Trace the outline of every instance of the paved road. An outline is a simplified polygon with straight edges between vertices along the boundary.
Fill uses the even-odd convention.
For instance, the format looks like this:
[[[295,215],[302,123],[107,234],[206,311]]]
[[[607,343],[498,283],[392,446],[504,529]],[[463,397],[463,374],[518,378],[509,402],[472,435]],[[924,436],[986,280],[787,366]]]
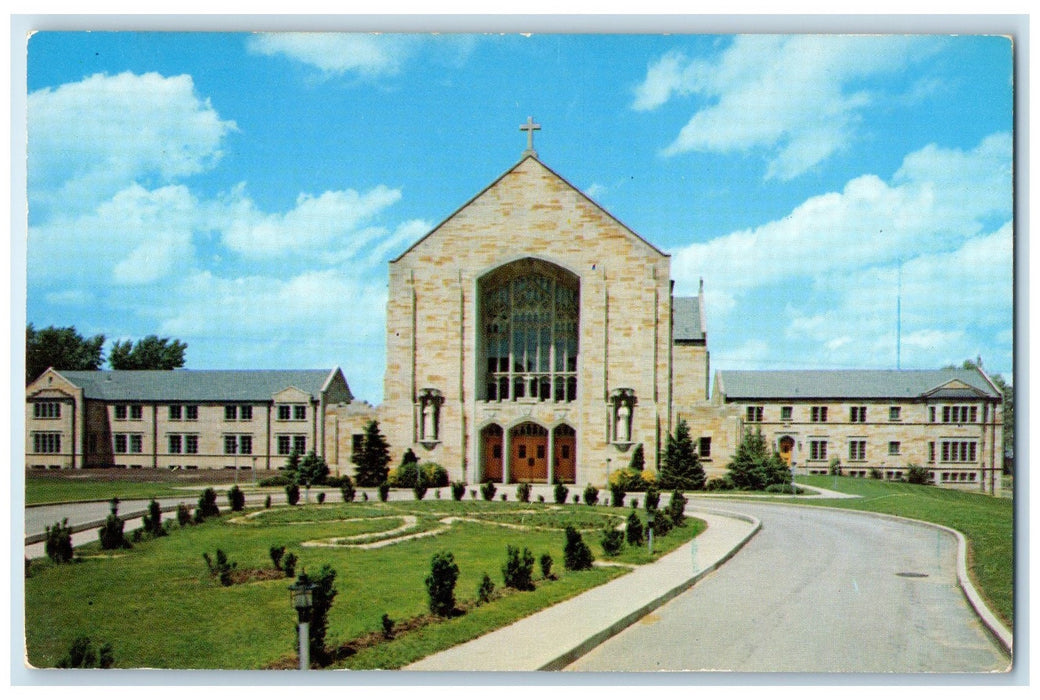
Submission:
[[[727,564],[684,594],[601,645],[566,669],[581,671],[723,670],[746,672],[976,672],[1006,670],[1009,660],[989,637],[965,601],[956,581],[954,537],[930,528],[850,512],[797,508],[755,503],[731,503],[727,506],[761,518],[763,529]]]

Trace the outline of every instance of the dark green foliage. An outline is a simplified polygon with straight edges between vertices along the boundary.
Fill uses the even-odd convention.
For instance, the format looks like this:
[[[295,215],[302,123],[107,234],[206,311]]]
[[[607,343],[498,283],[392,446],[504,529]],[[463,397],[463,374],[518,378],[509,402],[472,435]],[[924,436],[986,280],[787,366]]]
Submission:
[[[200,524],[204,522],[206,518],[202,514],[202,510],[198,507],[194,510],[192,523],[196,524]]]
[[[654,530],[655,536],[663,536],[670,532],[674,524],[667,512],[659,510],[654,510]]]
[[[290,552],[285,555],[283,562],[282,570],[287,578],[292,578],[295,574],[295,567],[298,562],[298,556]]]
[[[64,518],[61,522],[45,528],[45,550],[47,557],[57,564],[67,563],[73,561],[72,531],[68,524],[68,519]]]
[[[566,503],[569,491],[567,487],[561,482],[557,481],[554,486],[554,499],[556,504],[564,504]]]
[[[521,552],[516,546],[508,545],[506,563],[501,567],[505,586],[517,590],[526,591],[535,589],[532,579],[532,575],[534,563],[534,556],[526,546]]]
[[[230,586],[232,583],[232,572],[237,566],[237,562],[231,562],[224,551],[218,548],[216,551],[216,562],[205,551],[202,555],[209,571],[210,575],[217,576],[222,586]]]
[[[705,473],[701,465],[690,434],[688,425],[685,420],[679,419],[674,435],[668,435],[667,443],[664,457],[662,461],[659,479],[660,487],[666,489],[698,490],[703,488],[705,483]]]
[[[833,476],[843,476],[843,471],[839,457],[833,457],[829,463],[829,474]]]
[[[291,483],[285,487],[287,503],[290,505],[295,505],[299,502],[300,494],[300,487],[295,483]]]
[[[604,551],[607,556],[615,556],[621,552],[625,541],[625,532],[617,529],[608,529],[603,532],[601,540],[601,545]]]
[[[405,452],[403,456],[401,461],[400,466],[403,467],[410,464],[418,464],[419,460],[412,449],[408,448]]]
[[[579,495],[577,494],[573,494],[572,499],[572,503],[576,505],[579,503]]]
[[[166,535],[166,531],[163,527],[160,504],[155,499],[151,499],[148,507],[148,511],[142,518],[143,530],[154,537],[160,537]]]
[[[625,534],[627,543],[632,546],[641,546],[643,543],[644,526],[642,521],[634,509],[627,517]]]
[[[583,493],[583,498],[586,505],[597,505],[599,498],[599,491],[592,485],[588,483]]]
[[[183,367],[185,363],[184,353],[187,348],[186,343],[168,338],[159,338],[155,335],[149,335],[134,343],[129,340],[114,342],[108,358],[110,366],[116,370],[171,370]]]
[[[653,483],[646,478],[646,472],[634,470],[629,468],[625,468],[613,471],[609,477],[609,481],[612,487],[616,485],[622,488],[627,492],[642,492],[647,490]]]
[[[212,488],[206,488],[200,497],[198,503],[198,508],[203,518],[220,516],[220,511],[217,505],[217,496],[216,491]]]
[[[324,484],[330,472],[329,466],[323,458],[317,455],[315,451],[311,450],[300,462],[296,480],[304,486]]]
[[[343,502],[348,503],[353,502],[356,497],[356,490],[351,480],[347,476],[347,481],[340,486],[341,493]]]
[[[270,494],[268,494],[265,498],[264,505],[265,509],[270,509],[272,506],[272,499]]]
[[[553,559],[549,553],[543,553],[539,560],[540,568],[544,579],[554,579],[556,578],[552,571]]]
[[[103,550],[126,549],[131,548],[131,544],[126,538],[124,532],[124,520],[118,516],[118,508],[119,498],[113,498],[110,502],[110,513],[105,522],[98,532],[101,546]]]
[[[540,493],[537,497],[538,502],[540,503],[544,503],[545,501],[545,496],[541,494]]]
[[[287,476],[283,474],[280,474],[259,480],[258,485],[262,487],[284,487],[293,481]]]
[[[574,528],[568,525],[565,530],[564,563],[565,568],[569,570],[584,570],[592,567],[593,557],[590,549],[587,544],[583,541],[581,534]]]
[[[720,491],[733,490],[735,486],[729,474],[722,477],[713,478],[707,481],[705,487],[705,491]]]
[[[682,527],[685,521],[685,507],[687,503],[687,499],[681,491],[676,489],[673,493],[666,511],[669,517],[676,527]]]
[[[320,505],[324,503],[326,499],[326,495],[325,492],[319,492],[317,495],[317,503]]]
[[[744,490],[762,490],[771,484],[785,484],[790,482],[790,472],[786,464],[777,452],[769,452],[764,438],[760,430],[753,431],[747,430],[744,435],[731,462],[728,466],[728,477],[734,488]]]
[[[875,467],[871,467],[869,471],[870,478],[879,480],[883,478],[883,474],[880,468]]]
[[[179,503],[177,507],[177,511],[176,515],[178,524],[183,527],[191,523],[192,518],[190,510],[187,505],[183,503]]]
[[[485,572],[477,590],[477,600],[481,603],[487,603],[492,599],[495,589],[495,585],[488,574]]]
[[[98,370],[102,363],[102,350],[105,339],[105,335],[97,335],[87,339],[77,333],[74,327],[66,327],[62,328],[51,326],[37,331],[30,322],[26,329],[26,358],[25,370],[26,384],[30,383],[50,367],[60,370]]]
[[[645,460],[643,444],[639,443],[634,449],[628,468],[634,471],[641,472],[645,466]]]
[[[73,641],[67,654],[57,662],[57,668],[70,669],[110,669],[114,664],[114,652],[110,643],[104,643],[96,651],[92,641],[88,636],[80,636]]]
[[[356,483],[360,486],[378,486],[387,480],[390,459],[389,446],[385,438],[380,431],[378,421],[372,420],[366,425],[361,443],[361,447],[353,457],[356,468]]]
[[[656,510],[658,507],[660,499],[660,494],[656,487],[652,487],[646,490],[644,507],[648,512]]]
[[[328,626],[328,615],[334,600],[338,592],[334,587],[336,572],[329,564],[323,564],[317,575],[312,577],[302,572],[297,582],[304,583],[310,583],[315,586],[312,592],[312,608],[309,629],[309,644],[311,660],[321,665],[326,665],[331,659],[331,653],[326,647],[325,642]]]
[[[500,497],[502,502],[506,502],[508,499],[508,494],[503,492]]]
[[[390,485],[385,481],[378,485],[378,495],[381,502],[386,502],[388,499],[390,489]]]
[[[428,490],[427,485],[424,481],[420,479],[413,487],[413,493],[416,500],[423,500]]]
[[[282,570],[282,559],[286,551],[286,547],[281,545],[272,545],[269,549],[269,554],[275,569]]]
[[[383,613],[381,620],[381,623],[383,638],[387,640],[392,640],[394,637],[393,627],[394,629],[394,622],[387,613]]]
[[[295,447],[291,451],[286,460],[286,464],[280,468],[282,475],[286,480],[285,485],[292,483],[299,483],[298,478],[302,459],[301,454]]]
[[[907,469],[905,478],[908,483],[915,484],[922,484],[924,485],[932,483],[932,482],[928,469],[914,464],[910,464]]]
[[[432,557],[430,574],[424,579],[429,598],[429,608],[431,613],[444,617],[450,616],[454,613],[455,607],[454,589],[459,575],[459,569],[451,552],[439,552]]]
[[[490,481],[485,481],[481,487],[481,492],[482,496],[485,501],[491,501],[493,500],[497,489],[494,483]]]
[[[238,485],[234,485],[228,492],[227,495],[229,503],[229,506],[233,512],[240,512],[244,510],[245,506],[245,494]]]
[[[517,500],[523,503],[529,503],[531,494],[531,485],[525,482],[518,485],[516,492],[516,496]]]
[[[611,507],[623,507],[626,493],[625,489],[622,485],[614,483],[610,483],[611,501]]]
[[[420,482],[431,488],[441,488],[450,485],[446,469],[440,465],[432,462],[425,463],[420,465],[416,462],[407,462],[389,473],[387,481],[395,488],[412,488]]]
[[[465,495],[467,484],[464,482],[459,481],[451,483],[451,491],[453,500],[457,501],[461,501]]]

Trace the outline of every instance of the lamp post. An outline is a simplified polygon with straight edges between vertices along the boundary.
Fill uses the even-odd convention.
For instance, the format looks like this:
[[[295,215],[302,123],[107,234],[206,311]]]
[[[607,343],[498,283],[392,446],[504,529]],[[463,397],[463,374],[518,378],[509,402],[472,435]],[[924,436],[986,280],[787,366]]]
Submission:
[[[648,510],[647,515],[648,535],[648,552],[652,555],[653,551],[655,514],[654,510]]]
[[[291,602],[298,614],[299,652],[300,670],[307,670],[310,664],[309,653],[309,631],[310,619],[313,606],[313,591],[316,587],[308,578],[305,572],[302,572],[296,582],[289,587]]]
[[[609,489],[610,487],[609,477],[610,471],[611,458],[607,456],[606,461],[606,469],[605,488]]]

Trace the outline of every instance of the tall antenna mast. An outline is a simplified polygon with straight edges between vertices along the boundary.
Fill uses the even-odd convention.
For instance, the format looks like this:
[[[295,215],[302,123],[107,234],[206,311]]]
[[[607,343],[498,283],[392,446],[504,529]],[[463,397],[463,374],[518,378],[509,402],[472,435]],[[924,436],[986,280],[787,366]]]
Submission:
[[[898,268],[897,285],[897,366],[897,370],[901,369],[901,282],[902,260],[900,259]]]

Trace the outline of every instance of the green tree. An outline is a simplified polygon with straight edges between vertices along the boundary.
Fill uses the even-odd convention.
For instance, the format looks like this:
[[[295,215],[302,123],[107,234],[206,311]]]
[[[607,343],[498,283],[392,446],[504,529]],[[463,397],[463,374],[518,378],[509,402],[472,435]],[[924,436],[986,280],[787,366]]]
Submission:
[[[645,458],[643,444],[639,443],[634,450],[630,461],[629,468],[638,471],[643,471],[645,464]]]
[[[135,343],[130,340],[116,341],[113,345],[109,354],[109,365],[116,370],[170,370],[183,367],[185,362],[184,355],[187,345],[179,340],[166,338],[159,338],[155,335],[149,335]]]
[[[760,430],[747,430],[738,446],[735,454],[728,466],[728,474],[736,489],[759,490],[765,487],[765,465],[769,456],[767,451],[765,439]]]
[[[96,370],[101,367],[103,360],[102,350],[105,339],[105,335],[97,335],[88,339],[77,333],[74,327],[59,327],[51,326],[37,331],[31,323],[26,327],[26,384],[30,383],[50,367],[60,370]]]
[[[330,472],[329,466],[323,458],[319,456],[312,449],[303,459],[299,461],[296,473],[293,477],[300,484],[308,485],[323,484],[327,478]]]
[[[690,434],[688,425],[685,420],[680,419],[676,427],[675,434],[668,436],[667,444],[659,478],[660,487],[664,489],[681,489],[686,490],[703,489],[705,481],[705,472],[701,465]]]
[[[389,445],[380,431],[377,420],[371,420],[365,428],[361,447],[354,457],[354,462],[357,466],[356,473],[356,480],[359,486],[378,486],[386,481],[388,473],[388,465],[390,461]]]

